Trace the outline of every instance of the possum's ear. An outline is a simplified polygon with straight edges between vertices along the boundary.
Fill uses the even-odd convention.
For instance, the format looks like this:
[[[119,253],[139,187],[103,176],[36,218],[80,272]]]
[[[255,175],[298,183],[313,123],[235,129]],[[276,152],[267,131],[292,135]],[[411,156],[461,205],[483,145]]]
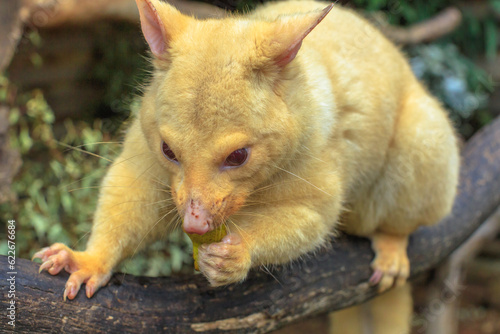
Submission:
[[[190,18],[182,14],[172,6],[164,2],[156,0],[136,0],[140,15],[141,26],[143,34],[153,54],[158,58],[165,58],[168,52],[169,46],[173,39],[185,29],[189,22]]]
[[[303,39],[317,26],[330,11],[334,4],[332,4],[322,10],[309,13],[283,17],[271,23],[264,34],[264,39],[261,43],[260,47],[264,57],[269,59],[273,65],[283,67],[290,63],[296,56],[302,44]]]

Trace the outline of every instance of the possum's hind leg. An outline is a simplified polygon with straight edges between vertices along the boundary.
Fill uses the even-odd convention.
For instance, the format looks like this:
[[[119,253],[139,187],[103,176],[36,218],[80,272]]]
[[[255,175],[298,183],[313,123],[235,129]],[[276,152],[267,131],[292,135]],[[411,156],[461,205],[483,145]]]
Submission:
[[[409,275],[409,264],[406,252],[408,236],[421,226],[431,225],[438,222],[451,211],[458,181],[459,159],[456,137],[445,112],[436,100],[426,94],[420,86],[415,86],[407,96],[398,117],[396,129],[387,152],[385,165],[366,202],[358,211],[364,215],[363,221],[374,221],[374,230],[369,234],[376,257],[372,264],[375,271],[371,281],[375,283],[380,282],[380,290],[385,290],[394,284],[402,285]]]

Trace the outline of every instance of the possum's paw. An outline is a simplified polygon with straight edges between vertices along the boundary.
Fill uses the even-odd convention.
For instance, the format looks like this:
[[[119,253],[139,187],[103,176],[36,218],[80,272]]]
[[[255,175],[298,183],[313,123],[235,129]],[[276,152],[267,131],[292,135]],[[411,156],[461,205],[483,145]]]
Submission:
[[[220,243],[204,244],[199,247],[198,262],[200,270],[205,276],[213,287],[220,286],[238,282],[245,279],[251,267],[251,259],[249,251],[238,235],[234,234],[227,234]]]
[[[67,297],[71,300],[75,298],[80,288],[82,283],[86,283],[86,295],[89,298],[101,287],[107,284],[111,276],[111,270],[107,270],[103,269],[102,262],[96,257],[84,252],[77,252],[72,250],[64,244],[57,243],[47,247],[34,254],[32,260],[39,257],[42,261],[39,272],[46,270],[52,275],[57,275],[63,269],[71,274],[65,286],[63,297],[65,301]]]
[[[373,285],[378,285],[378,290],[381,292],[391,288],[393,285],[400,286],[405,284],[410,272],[410,266],[407,254],[408,235],[400,236],[380,233],[376,233],[371,237],[372,243],[372,247],[375,253],[375,257],[371,264],[371,266],[374,271],[370,279],[370,283]]]

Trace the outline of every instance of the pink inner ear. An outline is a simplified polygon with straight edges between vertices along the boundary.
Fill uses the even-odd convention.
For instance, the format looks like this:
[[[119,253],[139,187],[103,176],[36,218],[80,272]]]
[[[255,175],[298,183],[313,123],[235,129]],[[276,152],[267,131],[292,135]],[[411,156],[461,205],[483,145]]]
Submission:
[[[330,11],[333,7],[334,4],[332,3],[321,12],[314,22],[310,25],[305,30],[300,33],[296,39],[294,39],[290,46],[276,58],[275,61],[278,66],[283,67],[290,63],[296,56],[302,44],[303,39],[317,26]]]
[[[156,10],[150,2],[146,0],[141,5],[138,2],[141,20],[141,27],[145,38],[153,54],[158,57],[164,53],[166,49],[166,37],[164,33],[164,27],[159,18],[157,14]]]
[[[283,67],[285,66],[293,60],[296,56],[302,44],[302,39],[300,39],[300,40],[289,48],[276,59],[276,65]]]

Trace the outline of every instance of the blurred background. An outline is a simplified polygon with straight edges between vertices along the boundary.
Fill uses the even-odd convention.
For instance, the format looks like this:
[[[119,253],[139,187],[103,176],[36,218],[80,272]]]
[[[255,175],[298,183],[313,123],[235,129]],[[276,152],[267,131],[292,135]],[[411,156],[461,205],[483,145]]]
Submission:
[[[22,1],[0,0],[0,27],[5,33],[0,39],[0,111],[0,144],[5,145],[3,159],[9,159],[10,170],[0,171],[0,177],[5,179],[0,195],[0,225],[13,218],[17,224],[16,247],[18,257],[29,258],[39,249],[59,241],[78,249],[83,249],[88,238],[101,180],[109,164],[118,154],[123,133],[123,124],[138,109],[141,87],[147,80],[150,69],[145,43],[141,34],[134,2],[130,0],[93,0],[95,14],[84,8],[87,1],[79,1],[80,11],[70,10],[79,2],[70,0]],[[338,5],[356,8],[399,45],[408,57],[415,73],[445,105],[461,137],[466,140],[500,114],[500,92],[496,85],[500,80],[500,0],[429,1],[353,0],[339,1]],[[500,333],[500,237],[484,245],[479,256],[466,265],[466,287],[460,296],[459,329],[460,334]],[[119,270],[135,275],[153,276],[193,272],[189,240],[183,233],[174,233],[168,240],[156,242],[132,259],[125,262]],[[174,4],[183,11],[196,13],[201,17],[224,15],[221,9],[188,1],[177,0]],[[244,0],[215,0],[206,2],[231,11],[250,11],[262,1]],[[319,317],[296,327],[296,331],[324,329],[325,317]],[[6,236],[4,227],[0,234],[0,254],[7,254]],[[12,183],[7,182],[9,175],[14,177]]]

